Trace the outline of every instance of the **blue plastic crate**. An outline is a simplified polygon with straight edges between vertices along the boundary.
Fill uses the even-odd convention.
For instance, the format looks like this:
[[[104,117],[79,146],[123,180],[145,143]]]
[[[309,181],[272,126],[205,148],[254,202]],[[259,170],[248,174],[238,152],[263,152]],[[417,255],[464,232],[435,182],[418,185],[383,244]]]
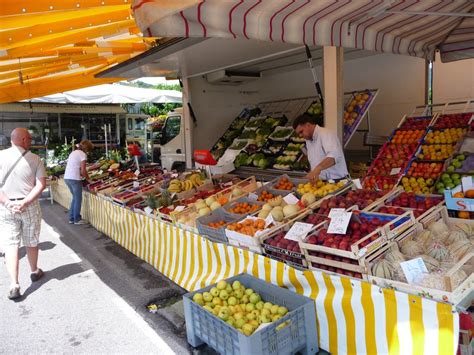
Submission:
[[[196,225],[200,234],[215,242],[227,243],[228,241],[225,232],[225,226],[218,228],[213,228],[208,225],[209,223],[214,222],[221,220],[225,221],[227,223],[232,223],[242,219],[242,215],[234,214],[228,212],[223,209],[225,208],[220,208],[203,217],[199,217],[196,221]]]
[[[287,307],[289,311],[284,317],[255,332],[250,336],[246,336],[191,300],[196,292],[202,293],[210,290],[214,285],[209,286],[201,290],[185,294],[183,298],[188,341],[194,348],[205,343],[221,354],[232,355],[293,354],[297,352],[304,354],[314,354],[318,352],[315,305],[314,300],[268,283],[247,274],[241,274],[225,280],[230,283],[237,280],[247,288],[251,288],[262,296],[262,300]],[[281,324],[287,321],[291,323],[279,330],[275,329]]]

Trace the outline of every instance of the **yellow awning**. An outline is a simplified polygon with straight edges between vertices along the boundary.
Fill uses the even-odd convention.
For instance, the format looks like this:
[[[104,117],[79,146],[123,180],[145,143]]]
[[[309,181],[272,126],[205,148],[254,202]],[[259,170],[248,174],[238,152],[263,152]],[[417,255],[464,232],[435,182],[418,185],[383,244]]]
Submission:
[[[95,74],[142,53],[154,45],[156,38],[143,38],[140,31],[136,26],[130,10],[131,0],[61,0],[35,1],[1,0],[0,13],[0,103],[10,102],[106,83],[123,80],[123,78],[97,79]]]

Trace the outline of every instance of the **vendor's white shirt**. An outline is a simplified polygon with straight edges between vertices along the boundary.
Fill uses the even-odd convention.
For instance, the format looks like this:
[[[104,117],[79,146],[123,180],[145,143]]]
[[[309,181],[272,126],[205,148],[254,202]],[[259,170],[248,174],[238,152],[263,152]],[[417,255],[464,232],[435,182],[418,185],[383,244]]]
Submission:
[[[78,149],[74,151],[69,155],[65,171],[64,178],[64,179],[77,180],[81,180],[81,174],[80,172],[81,162],[87,160],[87,156],[83,151]]]
[[[312,170],[325,158],[330,157],[335,159],[335,165],[327,169],[321,171],[320,178],[324,180],[333,179],[340,179],[347,176],[348,172],[341,144],[340,144],[339,140],[334,132],[328,129],[316,125],[313,135],[313,140],[306,140],[306,146],[308,155],[308,159]]]

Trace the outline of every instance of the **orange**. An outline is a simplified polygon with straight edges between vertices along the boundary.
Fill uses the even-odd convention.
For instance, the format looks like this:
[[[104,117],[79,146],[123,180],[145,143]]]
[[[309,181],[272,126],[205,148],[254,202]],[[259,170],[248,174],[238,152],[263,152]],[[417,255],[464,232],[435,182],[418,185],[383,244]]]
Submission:
[[[470,213],[467,211],[459,211],[458,213],[458,217],[464,219],[470,219]]]
[[[454,194],[453,197],[456,198],[464,198],[464,194],[462,192],[458,192]]]
[[[474,189],[469,189],[471,190],[467,190],[465,193],[465,197],[468,198],[474,198]]]

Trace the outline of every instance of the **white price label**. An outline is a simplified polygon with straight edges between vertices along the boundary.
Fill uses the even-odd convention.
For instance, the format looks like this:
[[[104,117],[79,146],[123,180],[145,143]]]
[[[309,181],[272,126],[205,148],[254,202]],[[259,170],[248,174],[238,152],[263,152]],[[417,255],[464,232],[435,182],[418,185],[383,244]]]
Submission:
[[[422,258],[417,258],[403,262],[399,263],[402,269],[409,284],[413,284],[414,283],[421,278],[424,274],[428,273],[428,271],[424,262]]]
[[[140,185],[141,184],[137,181],[135,181],[134,180],[133,185],[134,188],[138,188]]]
[[[258,197],[259,196],[254,193],[249,193],[248,198],[249,199],[252,201],[257,201]]]
[[[390,175],[394,175],[398,174],[401,170],[401,168],[392,168],[390,174]]]
[[[147,215],[149,215],[153,214],[153,209],[147,206],[144,210]]]
[[[275,222],[271,213],[269,213],[267,217],[265,219],[265,227],[266,227],[272,224],[275,224]]]
[[[185,206],[178,206],[173,210],[177,212],[183,211],[186,207],[187,206]]]
[[[343,208],[332,208],[329,213],[328,216],[330,219],[335,218],[345,212],[345,209]]]
[[[328,179],[328,183],[333,184],[336,182],[332,179]]]
[[[284,238],[298,242],[300,242],[304,239],[314,226],[315,225],[311,224],[300,222],[295,222],[288,232],[286,234]]]
[[[462,188],[465,192],[466,191],[470,190],[474,188],[474,180],[472,176],[466,176],[462,178]]]
[[[353,182],[353,183],[357,189],[363,189],[360,179],[356,179],[352,180]]]
[[[137,176],[139,176],[140,172],[140,170],[138,169],[133,173]]]
[[[351,218],[352,214],[352,212],[347,212],[343,212],[338,214],[333,218],[332,217],[328,228],[328,233],[335,234],[345,234]]]
[[[296,196],[291,193],[282,198],[288,204],[296,204],[300,201],[299,200]]]

